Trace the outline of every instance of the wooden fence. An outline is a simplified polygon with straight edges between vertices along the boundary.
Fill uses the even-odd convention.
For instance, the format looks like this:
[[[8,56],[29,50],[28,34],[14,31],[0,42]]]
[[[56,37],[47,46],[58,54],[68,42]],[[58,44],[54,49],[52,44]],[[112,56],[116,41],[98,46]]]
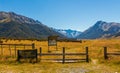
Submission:
[[[120,52],[118,53],[115,52],[109,53],[108,54],[107,47],[104,47],[104,59],[108,59],[108,55],[119,55],[120,57]]]
[[[83,60],[87,62],[89,62],[88,48],[87,46],[84,53],[67,53],[65,52],[65,48],[63,46],[63,50],[62,53],[42,53],[42,48],[40,48],[40,53],[38,53],[38,56],[40,56],[40,60],[61,60],[63,64],[64,63],[66,62],[64,61],[68,61],[73,60],[71,61],[76,60]],[[42,56],[62,56],[62,59],[42,59]],[[83,55],[87,57],[84,59],[67,59],[66,56],[83,56]]]
[[[33,49],[35,49],[35,44],[33,43],[31,44],[0,44],[0,47],[1,51],[0,49],[1,53],[0,55],[4,55],[4,49],[8,48],[9,49],[10,57],[12,54],[12,52],[11,48],[14,48],[14,54],[16,58],[17,51],[17,47],[20,46],[18,47],[23,46],[23,49],[27,49],[25,48],[28,47],[28,46],[32,48]]]

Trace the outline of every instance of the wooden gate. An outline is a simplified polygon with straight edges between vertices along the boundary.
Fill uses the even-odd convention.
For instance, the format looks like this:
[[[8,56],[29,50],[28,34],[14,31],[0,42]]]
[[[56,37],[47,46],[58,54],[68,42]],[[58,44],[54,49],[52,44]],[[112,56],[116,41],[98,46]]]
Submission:
[[[89,47],[86,47],[85,52],[81,53],[67,53],[65,52],[65,48],[63,47],[62,53],[42,53],[42,48],[40,48],[40,53],[37,54],[40,56],[40,60],[58,60],[63,62],[61,63],[65,63],[66,61],[75,60],[73,61],[78,60],[82,60],[88,62],[89,62],[88,48]],[[63,58],[61,59],[45,59],[41,58],[44,56],[61,56]],[[87,57],[83,59],[74,59],[70,58],[72,59],[67,59],[66,56],[83,56],[83,55]]]

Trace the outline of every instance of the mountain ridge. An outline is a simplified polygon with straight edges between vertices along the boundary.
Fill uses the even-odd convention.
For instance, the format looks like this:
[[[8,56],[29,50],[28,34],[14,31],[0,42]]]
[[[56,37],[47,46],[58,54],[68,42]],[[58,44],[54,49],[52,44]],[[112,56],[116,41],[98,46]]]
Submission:
[[[12,12],[0,12],[0,29],[1,27],[0,32],[0,38],[7,38],[22,39],[47,39],[48,36],[53,35],[57,35],[61,37],[65,37],[63,35],[58,33],[51,29],[47,26],[38,21],[34,20],[34,19],[23,16]]]
[[[28,17],[18,14],[17,14],[13,12],[2,12],[4,11],[0,12],[0,20],[3,20],[3,22],[7,22],[13,21],[21,24],[23,23],[34,24],[40,24],[42,23],[38,21]],[[8,20],[9,21],[7,21],[7,20]]]
[[[51,28],[54,30],[59,33],[60,33],[68,38],[75,38],[83,32],[81,32],[76,30],[68,29],[59,29]]]
[[[77,37],[77,38],[82,39],[91,39],[104,38],[110,38],[110,36],[115,34],[119,32],[120,30],[120,23],[110,22],[108,23],[104,21],[97,21],[94,25],[86,30]]]
[[[51,28],[41,23],[40,21],[36,20],[33,19],[19,14],[17,14],[13,12],[2,12],[4,11],[0,12],[0,38],[7,38],[24,39],[34,39],[32,38],[42,39],[46,38],[51,35],[57,35],[61,37],[62,38],[67,38],[84,39],[90,39],[107,38],[116,37],[120,36],[120,23],[112,22],[98,21],[92,26],[83,32],[78,31],[69,29],[57,29]]]

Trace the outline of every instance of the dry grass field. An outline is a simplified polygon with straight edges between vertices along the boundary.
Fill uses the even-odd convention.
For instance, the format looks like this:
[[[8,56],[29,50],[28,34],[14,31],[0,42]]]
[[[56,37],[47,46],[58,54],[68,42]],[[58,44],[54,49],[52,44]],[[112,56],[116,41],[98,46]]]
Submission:
[[[98,39],[94,40],[83,40],[82,43],[78,42],[58,42],[58,51],[56,51],[55,47],[50,47],[51,53],[62,53],[62,48],[65,47],[66,51],[66,52],[73,53],[85,52],[85,47],[88,47],[89,49],[89,58],[90,62],[89,63],[83,62],[71,63],[67,63],[63,64],[58,62],[48,61],[49,62],[42,61],[37,63],[33,63],[23,62],[21,63],[16,61],[16,57],[14,55],[14,47],[11,46],[12,52],[11,50],[12,55],[10,57],[10,54],[8,46],[2,46],[4,52],[1,55],[1,48],[0,51],[0,73],[120,73],[120,56],[109,56],[108,60],[104,60],[104,48],[102,47],[107,47],[109,52],[119,52],[120,54],[120,39]],[[41,41],[33,40],[35,41],[27,40],[4,40],[6,39],[2,40],[4,44],[30,44],[35,43],[35,48],[38,49],[38,54],[40,46],[42,48],[42,52],[47,53],[48,51],[48,45],[47,41]],[[82,58],[82,56],[70,56],[67,58]],[[25,48],[22,46],[18,46],[20,47],[15,47],[18,49],[16,50]],[[60,57],[52,56],[54,57],[46,56],[49,58],[58,58]],[[26,47],[26,49],[31,49],[31,47]]]

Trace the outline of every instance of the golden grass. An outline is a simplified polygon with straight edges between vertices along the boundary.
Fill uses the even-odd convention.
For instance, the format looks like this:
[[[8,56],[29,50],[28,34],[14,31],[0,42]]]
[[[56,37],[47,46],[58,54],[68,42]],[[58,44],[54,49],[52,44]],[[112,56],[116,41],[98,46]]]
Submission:
[[[108,51],[111,52],[115,52],[120,51],[120,39],[97,39],[95,40],[83,40],[85,41],[81,43],[79,42],[58,42],[58,51],[56,51],[55,47],[51,47],[50,49],[52,53],[56,52],[57,53],[62,53],[62,48],[64,47],[66,48],[66,52],[74,52],[72,53],[81,52],[85,52],[85,47],[89,47],[89,53],[90,63],[83,62],[75,63],[65,63],[67,64],[58,63],[46,62],[48,63],[41,62],[34,64],[26,63],[22,63],[22,64],[15,61],[17,59],[15,58],[8,57],[9,55],[9,49],[5,46],[4,50],[4,54],[2,54],[6,57],[0,56],[0,73],[18,73],[69,73],[73,71],[73,73],[78,73],[75,71],[80,71],[78,70],[79,68],[81,72],[81,69],[85,70],[85,72],[92,73],[119,73],[120,71],[120,56],[110,56],[109,60],[104,60],[104,53],[103,55],[104,50],[103,47],[108,47]],[[39,52],[39,48],[42,47],[42,52],[47,53],[48,49],[47,41],[41,41],[33,40],[35,41],[27,40],[7,40],[7,43],[5,39],[4,38],[3,43],[10,44],[30,44],[35,43],[35,48],[38,49],[38,54]],[[12,55],[14,56],[14,47],[11,47],[12,51]],[[68,58],[80,58],[77,56],[72,56]],[[23,49],[24,47],[20,46],[22,47],[17,47],[17,49]],[[26,49],[31,49],[30,47],[26,47]],[[57,57],[50,57],[49,55],[49,58],[57,58]],[[1,54],[1,49],[0,52]]]

